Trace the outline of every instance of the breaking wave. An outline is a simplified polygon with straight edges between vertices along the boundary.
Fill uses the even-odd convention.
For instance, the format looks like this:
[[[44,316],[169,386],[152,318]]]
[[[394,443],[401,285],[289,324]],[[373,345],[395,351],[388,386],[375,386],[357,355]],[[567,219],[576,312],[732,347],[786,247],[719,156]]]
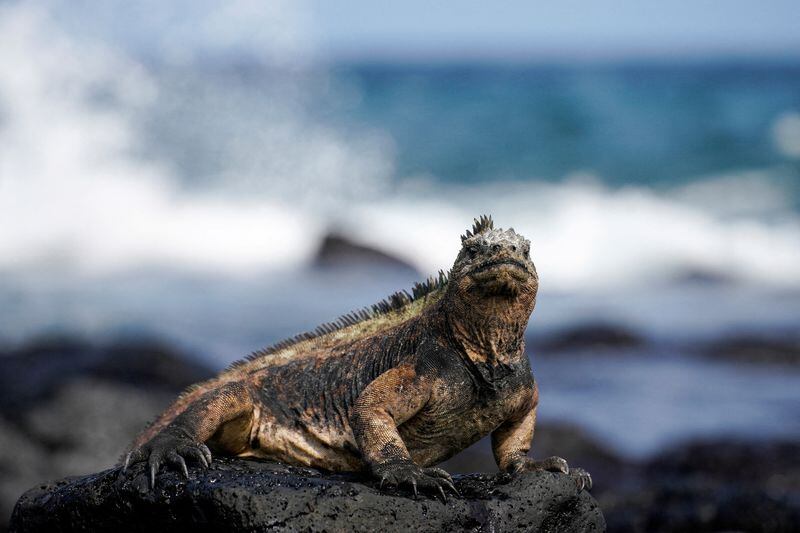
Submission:
[[[710,178],[679,188],[657,191],[644,187],[611,188],[592,175],[570,175],[561,182],[491,183],[465,187],[444,184],[435,180],[394,175],[392,142],[383,131],[340,130],[315,118],[304,106],[304,94],[330,82],[326,75],[280,71],[275,77],[289,81],[263,93],[270,106],[240,135],[212,136],[214,128],[225,130],[226,110],[217,108],[223,97],[195,102],[197,114],[175,107],[186,89],[121,49],[76,40],[58,28],[41,8],[4,5],[0,26],[0,126],[0,269],[11,275],[31,270],[62,274],[99,275],[150,266],[211,272],[226,276],[301,265],[310,259],[323,234],[331,227],[343,229],[360,240],[401,256],[426,273],[450,266],[459,245],[458,236],[476,215],[491,212],[500,226],[512,226],[532,239],[535,259],[546,285],[563,290],[652,283],[694,272],[745,282],[782,286],[800,286],[800,219],[768,169]],[[166,104],[173,112],[168,121],[188,121],[193,129],[210,131],[208,145],[192,156],[192,138],[184,139],[189,162],[211,156],[219,168],[209,171],[211,187],[187,187],[186,167],[157,152],[159,140],[148,137],[139,117],[158,114]],[[794,115],[785,115],[776,131],[781,144],[793,154]],[[336,89],[326,89],[326,98],[336,98]],[[214,121],[209,113],[222,111]]]

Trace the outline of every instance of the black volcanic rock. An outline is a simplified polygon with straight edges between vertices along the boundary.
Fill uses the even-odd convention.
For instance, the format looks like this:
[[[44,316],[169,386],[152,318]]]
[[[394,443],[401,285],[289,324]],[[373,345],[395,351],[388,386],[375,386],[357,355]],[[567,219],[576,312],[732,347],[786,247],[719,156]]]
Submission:
[[[393,270],[411,275],[415,277],[419,277],[417,270],[409,263],[395,256],[367,245],[356,243],[352,239],[336,233],[331,233],[325,236],[315,256],[314,265],[320,268],[336,268],[341,267],[350,268],[357,266],[375,267]]]
[[[144,466],[138,464],[128,476],[120,476],[116,469],[82,477],[70,478],[33,488],[21,497],[12,515],[11,532],[96,530],[116,532],[157,530],[264,531],[485,531],[596,532],[605,530],[604,518],[595,500],[586,492],[579,492],[573,479],[566,475],[542,472],[522,474],[518,476],[475,474],[456,477],[456,484],[463,497],[451,497],[446,501],[422,495],[417,499],[395,489],[380,491],[374,483],[354,474],[322,474],[314,470],[258,461],[235,459],[218,459],[208,471],[192,470],[189,481],[172,472],[162,472],[155,490],[148,490]]]

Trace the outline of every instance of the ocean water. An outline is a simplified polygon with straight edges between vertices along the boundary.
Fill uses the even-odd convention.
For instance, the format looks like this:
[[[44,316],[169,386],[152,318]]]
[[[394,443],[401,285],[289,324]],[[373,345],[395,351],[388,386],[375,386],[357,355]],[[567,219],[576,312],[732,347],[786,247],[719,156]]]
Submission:
[[[0,7],[0,201],[0,339],[13,344],[50,331],[71,332],[98,338],[142,332],[173,341],[220,367],[249,351],[373,301],[416,280],[395,272],[322,272],[309,266],[323,235],[334,229],[407,260],[424,276],[450,266],[471,219],[485,212],[529,237],[543,284],[531,334],[551,332],[584,322],[618,323],[641,333],[656,347],[627,358],[570,356],[535,363],[544,394],[543,417],[574,419],[628,453],[647,453],[672,440],[728,432],[799,436],[800,373],[700,361],[682,352],[680,346],[740,332],[769,336],[797,333],[800,314],[800,63],[701,61],[685,64],[290,64],[235,55],[163,60],[103,41],[80,40],[43,11],[16,4]],[[740,394],[742,380],[755,380],[757,393]]]

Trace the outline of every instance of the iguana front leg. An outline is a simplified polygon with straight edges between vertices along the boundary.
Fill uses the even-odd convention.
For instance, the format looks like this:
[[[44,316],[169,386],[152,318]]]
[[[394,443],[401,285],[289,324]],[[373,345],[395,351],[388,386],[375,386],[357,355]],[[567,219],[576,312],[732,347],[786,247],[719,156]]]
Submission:
[[[251,428],[254,421],[254,407],[249,385],[241,382],[230,382],[208,392],[201,396],[178,415],[162,430],[149,440],[129,453],[124,461],[123,472],[133,463],[147,461],[149,469],[150,486],[154,487],[157,472],[162,464],[169,464],[183,472],[184,476],[189,477],[185,459],[193,460],[207,468],[213,459],[206,442],[219,451],[234,455],[242,451],[248,446]]]
[[[530,471],[543,470],[555,472],[561,472],[572,476],[580,490],[592,488],[592,478],[585,470],[578,468],[570,469],[566,460],[560,457],[554,456],[538,461],[528,456],[535,428],[538,394],[535,387],[529,406],[514,415],[495,430],[491,436],[493,453],[497,464],[501,471],[516,473],[523,471]]]
[[[410,486],[416,496],[419,489],[438,491],[445,500],[445,487],[458,495],[450,475],[440,468],[422,468],[414,463],[397,429],[401,425],[417,413],[430,399],[432,380],[419,374],[411,364],[396,367],[382,374],[364,389],[355,403],[350,422],[354,436],[364,461],[372,474],[381,481],[381,487],[385,483]]]

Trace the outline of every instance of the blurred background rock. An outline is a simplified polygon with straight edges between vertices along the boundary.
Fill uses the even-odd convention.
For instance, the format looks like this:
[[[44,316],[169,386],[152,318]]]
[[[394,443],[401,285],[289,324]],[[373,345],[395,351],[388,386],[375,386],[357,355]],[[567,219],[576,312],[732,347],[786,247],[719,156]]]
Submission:
[[[717,530],[782,531],[800,522],[800,334],[800,40],[797,3],[778,0],[713,4],[678,1],[649,5],[626,0],[596,6],[573,2],[507,3],[503,9],[477,2],[382,6],[354,0],[333,4],[322,2],[76,2],[41,1],[0,4],[0,462],[0,520],[5,521],[20,493],[38,482],[112,466],[133,436],[183,388],[259,348],[379,299],[451,264],[470,219],[486,212],[529,237],[543,285],[526,341],[542,396],[534,455],[558,454],[590,470],[611,531]],[[456,473],[495,468],[484,441],[447,462]]]

